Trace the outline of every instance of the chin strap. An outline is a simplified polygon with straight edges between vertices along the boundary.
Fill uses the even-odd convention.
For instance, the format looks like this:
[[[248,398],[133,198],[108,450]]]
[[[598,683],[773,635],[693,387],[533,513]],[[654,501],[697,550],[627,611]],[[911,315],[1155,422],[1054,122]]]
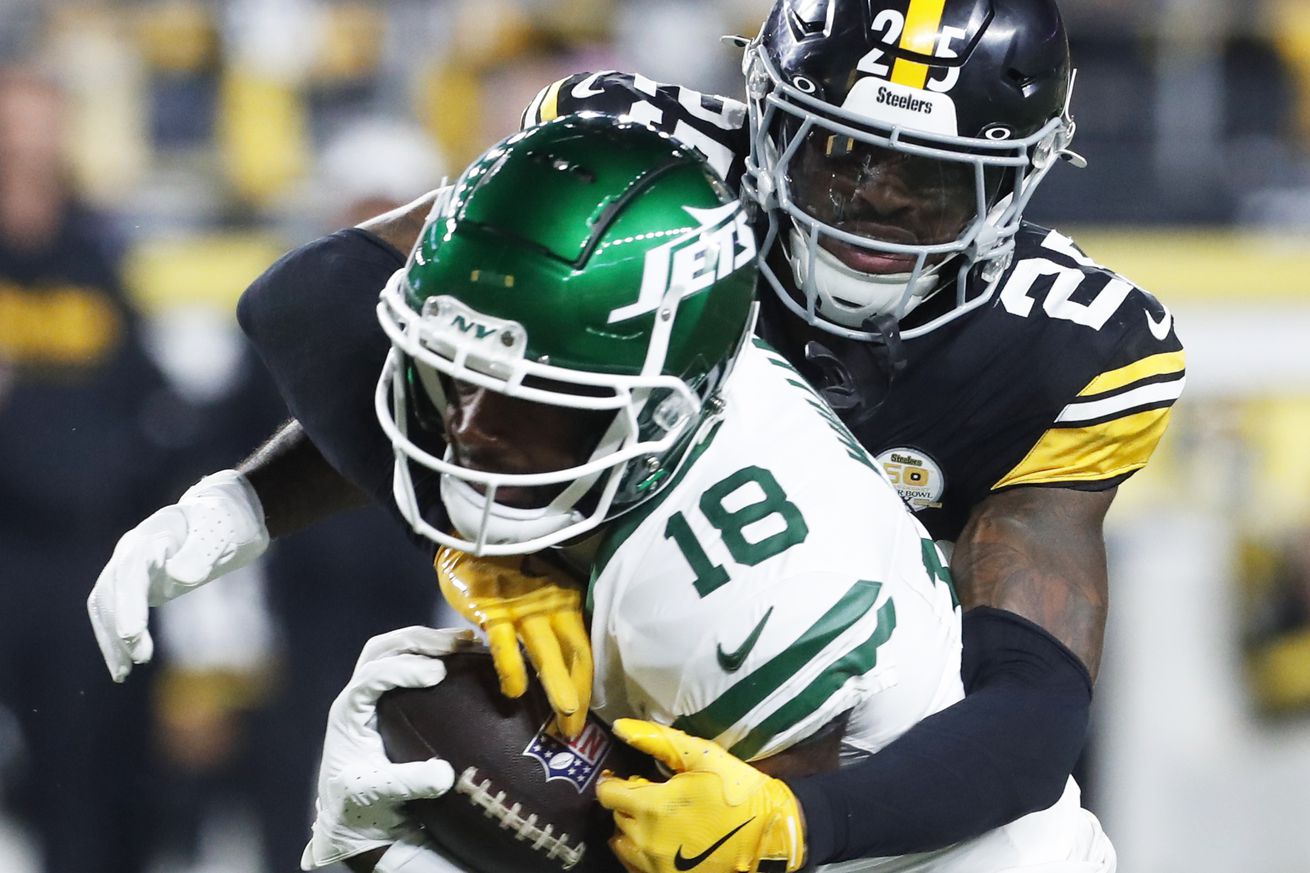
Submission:
[[[805,360],[820,372],[815,386],[822,397],[850,427],[857,427],[872,418],[884,401],[893,382],[906,367],[907,361],[897,322],[893,315],[883,314],[865,319],[860,329],[878,336],[876,340],[845,344],[846,353],[841,357],[821,342],[814,340],[807,342],[804,349]]]

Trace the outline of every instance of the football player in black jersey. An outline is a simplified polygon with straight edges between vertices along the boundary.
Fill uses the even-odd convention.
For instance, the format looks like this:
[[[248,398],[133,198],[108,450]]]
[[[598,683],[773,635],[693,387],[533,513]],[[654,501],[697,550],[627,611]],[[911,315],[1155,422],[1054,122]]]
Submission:
[[[1063,25],[1053,0],[779,0],[758,38],[745,44],[745,103],[614,72],[579,74],[545,87],[525,112],[525,125],[592,110],[641,120],[696,148],[756,206],[767,284],[760,329],[822,392],[884,468],[935,538],[955,542],[951,568],[963,602],[966,699],[926,720],[874,757],[836,773],[797,781],[810,863],[926,851],[981,833],[1055,801],[1083,744],[1108,602],[1102,521],[1118,485],[1148,461],[1182,389],[1185,360],[1168,309],[1128,281],[1093,262],[1065,236],[1021,220],[1034,189],[1056,162],[1083,163],[1069,148],[1074,128],[1068,109],[1072,72]],[[391,450],[371,416],[371,391],[388,346],[372,316],[376,292],[403,262],[427,211],[422,199],[414,207],[306,245],[279,261],[245,293],[239,313],[297,419],[242,466],[240,512],[260,514],[273,536],[294,529],[367,495],[391,501]],[[143,606],[122,623],[108,604],[131,601],[112,562],[92,596],[92,615],[107,658],[119,679],[149,653]],[[152,576],[148,588],[157,603],[178,590]]]

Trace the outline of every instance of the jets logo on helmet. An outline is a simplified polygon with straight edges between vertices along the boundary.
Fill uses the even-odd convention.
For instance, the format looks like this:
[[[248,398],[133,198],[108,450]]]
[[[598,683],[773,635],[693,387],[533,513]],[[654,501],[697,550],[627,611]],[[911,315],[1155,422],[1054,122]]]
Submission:
[[[848,338],[877,339],[870,321],[889,314],[899,319],[939,291],[954,287],[955,304],[926,323],[901,331],[908,339],[928,331],[988,301],[1010,260],[1024,209],[1057,156],[1081,163],[1067,148],[1075,130],[1067,109],[1072,74],[1064,28],[1053,0],[780,0],[745,56],[751,144],[744,189],[768,214],[761,273],[787,306],[811,323]],[[778,275],[777,251],[791,276]]]
[[[678,299],[706,290],[715,282],[748,265],[756,253],[755,239],[745,214],[735,201],[707,211],[684,206],[684,210],[697,224],[685,234],[646,253],[639,299],[635,303],[613,310],[608,319],[612,323],[654,311],[671,292]]]
[[[394,495],[401,513],[416,531],[442,545],[482,554],[528,553],[576,537],[659,491],[700,428],[718,413],[713,398],[752,327],[755,245],[741,205],[698,154],[644,125],[601,116],[566,116],[498,143],[466,170],[424,229],[406,267],[396,273],[382,294],[377,315],[393,346],[374,397],[378,418],[395,451]],[[548,422],[567,438],[567,450],[527,457],[547,437],[514,418],[491,450],[459,445],[452,423],[468,424],[462,398],[482,395],[501,396],[500,408]]]

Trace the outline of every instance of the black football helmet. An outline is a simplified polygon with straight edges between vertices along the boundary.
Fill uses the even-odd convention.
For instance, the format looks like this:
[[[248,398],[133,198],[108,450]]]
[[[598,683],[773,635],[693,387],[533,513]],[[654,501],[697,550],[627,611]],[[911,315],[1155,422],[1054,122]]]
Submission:
[[[790,290],[768,263],[762,265],[766,279],[793,312],[829,332],[856,339],[877,339],[872,323],[887,314],[899,320],[930,295],[954,283],[956,302],[947,312],[902,334],[910,339],[987,302],[1009,263],[1024,208],[1057,157],[1085,165],[1068,147],[1076,130],[1067,107],[1073,76],[1064,25],[1054,0],[780,0],[744,56],[751,139],[745,189],[770,217],[761,258],[779,245],[790,265],[795,290]],[[976,268],[983,282],[966,281]]]

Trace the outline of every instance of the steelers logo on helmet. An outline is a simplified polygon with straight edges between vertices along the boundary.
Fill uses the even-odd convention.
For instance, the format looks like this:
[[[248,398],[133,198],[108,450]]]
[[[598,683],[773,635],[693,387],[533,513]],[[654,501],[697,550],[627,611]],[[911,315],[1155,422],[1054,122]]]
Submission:
[[[745,189],[768,214],[761,273],[787,306],[809,322],[838,335],[864,340],[877,339],[867,322],[881,315],[903,318],[931,296],[954,287],[955,303],[920,325],[901,328],[910,339],[985,303],[1009,263],[1024,208],[1057,155],[1080,161],[1066,150],[1075,130],[1066,105],[1072,78],[1067,42],[1054,0],[869,0],[862,2],[780,0],[746,55],[751,146]]]

